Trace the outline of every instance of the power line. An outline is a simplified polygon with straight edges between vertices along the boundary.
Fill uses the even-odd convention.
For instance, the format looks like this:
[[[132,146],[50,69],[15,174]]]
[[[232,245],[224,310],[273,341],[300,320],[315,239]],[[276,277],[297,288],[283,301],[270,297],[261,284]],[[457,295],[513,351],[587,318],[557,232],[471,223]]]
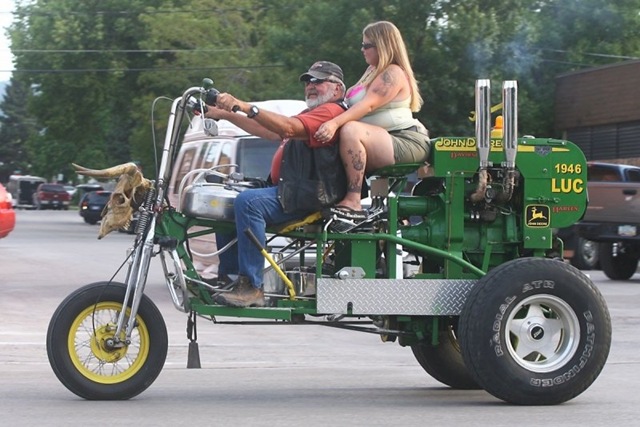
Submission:
[[[160,68],[110,68],[100,69],[96,68],[80,69],[66,69],[62,70],[46,69],[26,69],[0,70],[0,72],[26,73],[35,74],[62,74],[85,73],[91,72],[96,73],[134,72],[143,72],[147,71],[160,72],[189,71],[216,70],[233,70],[254,69],[285,68],[285,65],[277,64],[269,64],[267,65],[231,66],[215,67],[182,67]]]
[[[116,10],[74,11],[64,11],[64,15],[145,15],[168,14],[194,14],[215,13],[236,12],[265,11],[273,8],[270,6],[246,8],[218,8],[196,9],[178,9],[156,10],[138,9],[140,10]],[[24,9],[20,11],[8,11],[0,12],[0,14],[11,14],[17,16],[58,16],[62,13],[59,11],[35,10],[29,10],[27,13]]]
[[[553,52],[560,53],[569,53],[581,55],[586,56],[591,56],[607,58],[620,59],[635,60],[640,59],[640,57],[620,55],[606,54],[601,53],[585,52],[576,52],[565,50],[558,49],[542,48],[538,48],[538,50],[543,51]]]
[[[218,49],[12,49],[12,53],[181,53],[186,52],[190,53],[213,52],[224,52],[245,50],[247,49],[233,48],[220,48]]]

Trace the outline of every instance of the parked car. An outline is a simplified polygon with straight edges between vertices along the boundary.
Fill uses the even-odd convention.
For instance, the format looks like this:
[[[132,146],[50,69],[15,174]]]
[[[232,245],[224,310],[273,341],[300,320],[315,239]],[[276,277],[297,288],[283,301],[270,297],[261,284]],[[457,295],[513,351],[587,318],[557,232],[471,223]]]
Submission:
[[[96,224],[101,220],[103,211],[112,193],[111,191],[100,190],[96,191],[91,191],[85,193],[79,203],[79,214],[87,224]]]
[[[80,184],[75,187],[78,193],[80,193],[81,199],[84,194],[88,192],[101,190],[105,190],[104,186],[100,184],[96,183],[92,183],[90,184]]]
[[[564,240],[564,257],[570,260],[571,264],[578,268],[587,270],[603,268],[608,276],[612,275],[624,281],[634,274],[640,254],[640,234],[636,231],[640,229],[640,223],[636,216],[640,205],[640,167],[630,165],[591,161],[587,165],[587,189],[589,197],[589,203],[584,217],[571,227],[558,230],[558,236]],[[611,265],[614,258],[624,265]],[[611,245],[616,245],[615,256]],[[631,258],[627,262],[619,260],[624,258]],[[602,265],[602,255],[606,268]],[[632,230],[631,234],[624,230]]]
[[[586,241],[592,241],[596,249],[597,259],[605,275],[613,280],[629,280],[636,272],[640,258],[640,221],[638,214],[640,207],[640,167],[629,165],[598,162],[588,162],[588,187],[589,202],[584,218],[573,226],[577,236]]]
[[[64,187],[67,192],[70,196],[72,198],[73,198],[77,191],[76,187],[72,185],[64,185]]]
[[[15,227],[15,212],[13,208],[12,197],[11,195],[1,183],[0,186],[0,238],[6,237]]]
[[[6,188],[12,196],[12,202],[15,209],[31,209],[35,208],[34,203],[34,195],[39,185],[47,182],[44,178],[36,176],[26,175],[11,175]]]
[[[37,210],[48,209],[62,209],[67,210],[70,203],[71,197],[62,184],[44,183],[39,185],[33,196],[33,203]]]

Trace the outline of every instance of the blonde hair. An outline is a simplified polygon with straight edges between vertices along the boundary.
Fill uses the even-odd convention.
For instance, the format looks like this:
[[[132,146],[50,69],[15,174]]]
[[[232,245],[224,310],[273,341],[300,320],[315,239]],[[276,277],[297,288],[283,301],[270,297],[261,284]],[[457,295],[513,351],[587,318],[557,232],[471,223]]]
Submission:
[[[405,43],[399,30],[393,23],[386,21],[380,21],[369,24],[365,27],[362,34],[375,45],[378,53],[379,61],[375,70],[373,73],[365,73],[359,82],[368,87],[373,80],[383,72],[389,65],[394,64],[398,65],[406,74],[409,80],[411,91],[411,100],[410,105],[411,111],[415,112],[419,111],[423,103],[418,87],[409,59]]]

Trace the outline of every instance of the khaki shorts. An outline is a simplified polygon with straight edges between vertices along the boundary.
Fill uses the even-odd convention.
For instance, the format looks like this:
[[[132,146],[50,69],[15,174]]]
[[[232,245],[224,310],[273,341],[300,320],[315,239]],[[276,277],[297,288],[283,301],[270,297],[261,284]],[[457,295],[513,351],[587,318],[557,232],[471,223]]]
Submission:
[[[422,133],[417,131],[417,127],[407,129],[389,132],[392,139],[395,163],[419,163],[427,160],[430,153],[430,140],[427,132]]]

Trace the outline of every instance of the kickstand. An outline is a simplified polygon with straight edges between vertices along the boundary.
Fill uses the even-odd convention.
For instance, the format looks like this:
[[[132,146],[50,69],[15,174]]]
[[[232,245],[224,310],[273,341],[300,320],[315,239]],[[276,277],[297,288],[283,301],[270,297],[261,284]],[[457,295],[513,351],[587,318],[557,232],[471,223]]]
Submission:
[[[201,368],[201,364],[200,360],[199,349],[197,341],[197,337],[196,316],[194,311],[191,312],[188,319],[187,326],[187,336],[190,341],[188,348],[188,352],[187,369],[195,368],[197,369]]]

